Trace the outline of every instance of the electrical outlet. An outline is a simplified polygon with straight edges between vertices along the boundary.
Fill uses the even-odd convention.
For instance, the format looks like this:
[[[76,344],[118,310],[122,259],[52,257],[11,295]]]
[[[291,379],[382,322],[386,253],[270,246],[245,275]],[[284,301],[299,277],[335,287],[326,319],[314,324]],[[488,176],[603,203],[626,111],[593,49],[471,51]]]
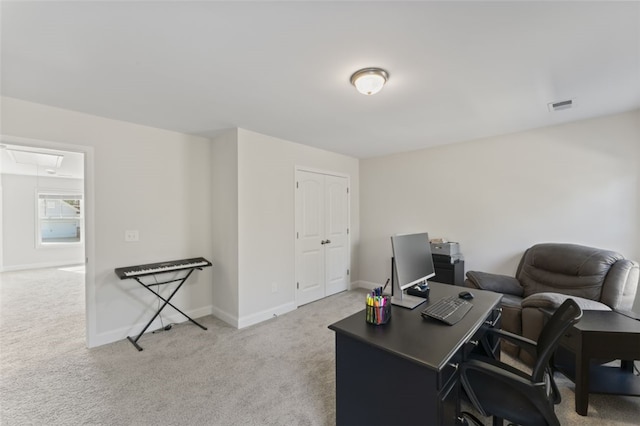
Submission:
[[[125,233],[125,242],[135,242],[139,241],[139,234],[138,230],[126,230]]]
[[[278,287],[277,283],[273,282],[272,285],[272,293],[276,293],[278,291]]]

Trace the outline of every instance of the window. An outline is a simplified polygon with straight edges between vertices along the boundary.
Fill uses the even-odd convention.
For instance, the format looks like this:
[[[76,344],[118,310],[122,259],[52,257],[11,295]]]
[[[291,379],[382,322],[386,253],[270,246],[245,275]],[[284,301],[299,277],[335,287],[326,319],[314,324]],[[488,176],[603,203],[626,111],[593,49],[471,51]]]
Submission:
[[[42,246],[53,244],[77,244],[83,242],[83,198],[82,194],[73,193],[47,192],[49,193],[38,192],[37,197],[37,245]]]

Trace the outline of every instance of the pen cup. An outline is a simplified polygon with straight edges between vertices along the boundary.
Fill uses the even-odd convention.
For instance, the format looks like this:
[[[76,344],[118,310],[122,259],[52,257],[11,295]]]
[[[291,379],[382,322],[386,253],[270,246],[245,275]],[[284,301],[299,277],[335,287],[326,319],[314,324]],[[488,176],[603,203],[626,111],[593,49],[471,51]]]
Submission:
[[[366,321],[371,324],[378,325],[382,325],[387,323],[391,316],[391,302],[389,296],[378,296],[375,298],[367,298],[366,308],[365,311]]]

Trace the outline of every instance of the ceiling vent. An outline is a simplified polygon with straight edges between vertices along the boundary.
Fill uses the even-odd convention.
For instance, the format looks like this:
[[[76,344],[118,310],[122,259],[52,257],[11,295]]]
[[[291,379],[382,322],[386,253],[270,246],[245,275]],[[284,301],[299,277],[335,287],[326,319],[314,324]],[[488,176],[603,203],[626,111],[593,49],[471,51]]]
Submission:
[[[549,111],[551,112],[569,109],[573,107],[575,103],[575,99],[568,99],[570,100],[566,100],[557,102],[549,103],[548,106]]]

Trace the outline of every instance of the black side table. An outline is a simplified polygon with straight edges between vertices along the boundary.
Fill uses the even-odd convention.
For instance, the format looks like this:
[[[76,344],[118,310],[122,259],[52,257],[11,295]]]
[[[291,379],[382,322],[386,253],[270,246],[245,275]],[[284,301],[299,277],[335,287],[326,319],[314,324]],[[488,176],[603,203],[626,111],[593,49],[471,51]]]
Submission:
[[[640,396],[640,378],[633,373],[633,360],[640,360],[640,321],[613,311],[592,311],[584,310],[582,319],[570,329],[562,339],[553,359],[554,367],[575,383],[575,407],[577,414],[587,416],[589,393],[596,393]],[[597,360],[610,360],[613,359],[623,360],[620,367],[605,366],[598,364]]]

